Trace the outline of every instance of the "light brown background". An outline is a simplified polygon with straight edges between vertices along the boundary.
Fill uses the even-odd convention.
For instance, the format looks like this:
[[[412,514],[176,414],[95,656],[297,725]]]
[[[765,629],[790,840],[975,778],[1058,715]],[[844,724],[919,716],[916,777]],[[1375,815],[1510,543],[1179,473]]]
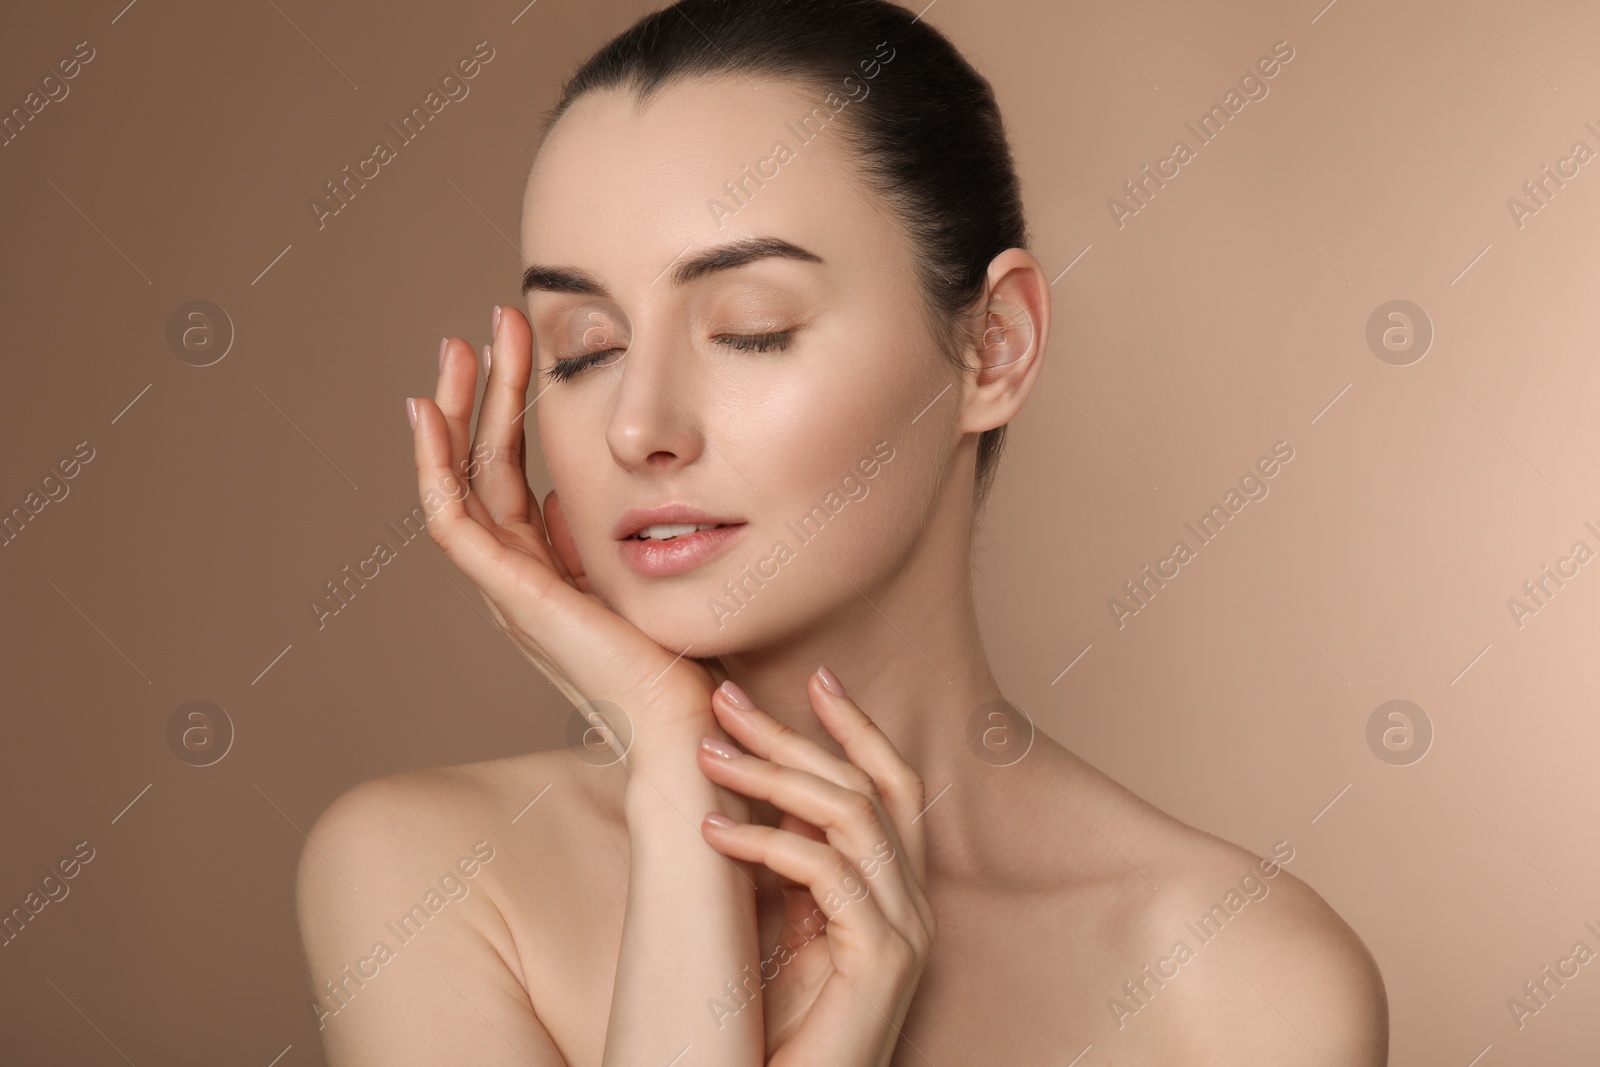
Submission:
[[[1600,963],[1592,964],[1519,1033],[1505,1000],[1600,922],[1600,859],[1596,847],[1600,563],[1591,563],[1519,630],[1505,602],[1600,521],[1596,282],[1600,275],[1600,163],[1591,163],[1519,230],[1505,202],[1600,123],[1600,10],[1577,0],[1158,4],[942,0],[927,13],[995,84],[1018,156],[1039,257],[1055,277],[1056,316],[1043,383],[1016,424],[984,534],[979,593],[989,648],[1006,692],[1052,734],[1169,813],[1260,852],[1289,839],[1293,864],[1372,947],[1388,984],[1397,1064],[1570,1063],[1600,1054]],[[8,10],[0,43],[0,107],[9,109],[82,39],[98,54],[0,157],[7,369],[0,434],[0,509],[9,510],[80,440],[97,456],[0,556],[5,622],[1,909],[10,910],[81,839],[98,855],[0,958],[0,1059],[15,1063],[321,1063],[291,896],[302,832],[341,790],[372,776],[559,745],[565,703],[485,620],[477,594],[428,541],[412,544],[319,633],[306,602],[417,503],[402,397],[432,390],[440,334],[486,340],[491,302],[516,303],[518,202],[539,115],[576,62],[652,6],[625,2],[322,5],[299,0],[229,5],[116,1]],[[1105,603],[1281,438],[1296,457],[1148,608],[1119,631]],[[470,88],[319,233],[306,202],[482,39],[497,51]],[[1144,210],[1118,230],[1105,204],[1282,38],[1296,57]],[[172,709],[195,697],[219,702],[238,729],[232,751],[208,769],[184,765],[164,740]],[[225,307],[238,334],[226,359],[203,369],[179,361],[164,340],[172,309],[197,297]],[[1370,312],[1394,297],[1416,301],[1437,330],[1426,358],[1406,368],[1380,362],[1364,341]],[[1385,765],[1364,738],[1372,709],[1397,696],[1418,702],[1437,730],[1431,751],[1411,767]]]

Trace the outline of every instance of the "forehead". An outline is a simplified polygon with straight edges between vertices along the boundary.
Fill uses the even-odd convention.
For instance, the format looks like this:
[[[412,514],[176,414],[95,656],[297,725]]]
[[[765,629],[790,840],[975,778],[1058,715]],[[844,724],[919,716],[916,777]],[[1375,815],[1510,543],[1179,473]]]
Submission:
[[[791,84],[773,80],[725,77],[688,79],[665,87],[640,111],[631,92],[608,90],[579,97],[550,131],[529,174],[523,202],[522,247],[528,261],[581,266],[620,286],[649,285],[682,252],[755,235],[775,235],[816,252],[830,263],[878,268],[899,248],[886,208],[857,176],[843,135],[842,92],[831,105]]]

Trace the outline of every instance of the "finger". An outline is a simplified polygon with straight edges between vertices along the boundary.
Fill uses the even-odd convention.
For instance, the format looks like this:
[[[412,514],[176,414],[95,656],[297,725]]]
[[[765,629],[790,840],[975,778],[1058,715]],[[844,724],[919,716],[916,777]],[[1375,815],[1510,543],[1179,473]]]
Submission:
[[[828,751],[812,739],[755,707],[744,707],[735,703],[728,685],[720,684],[713,694],[712,707],[720,723],[732,737],[752,753],[772,762],[806,771],[841,786],[872,796],[878,796],[878,790],[870,775],[864,770]]]
[[[473,513],[474,506],[481,509],[468,484],[451,467],[449,430],[446,419],[437,405],[422,396],[413,399],[416,417],[414,429],[414,457],[418,478],[418,490],[430,535],[456,566],[482,589],[497,588],[510,551]]]
[[[904,866],[884,824],[884,815],[876,798],[804,771],[776,764],[754,755],[722,756],[702,744],[699,759],[703,772],[714,782],[743,795],[768,801],[778,808],[821,828],[830,846],[849,858],[871,884],[884,910],[896,927],[907,931],[924,926],[924,910],[915,898]]]
[[[474,452],[486,444],[493,450],[472,485],[498,524],[528,523],[533,502],[522,460],[531,362],[531,331],[524,316],[513,307],[500,307],[493,345],[486,347],[487,377],[475,435]]]
[[[822,829],[788,812],[781,812],[777,825],[777,829],[795,833],[814,841],[826,843],[826,835]],[[792,888],[801,885],[788,879],[783,879],[782,884],[787,888]]]
[[[926,834],[918,816],[924,808],[921,778],[902,759],[885,734],[847,697],[837,697],[814,675],[807,691],[819,719],[844,748],[849,759],[844,761],[794,729],[756,708],[744,709],[733,703],[725,685],[713,693],[712,708],[729,734],[755,754],[784,765],[800,768],[849,788],[882,798],[897,849],[904,850],[918,884],[926,884]]]
[[[880,936],[899,935],[875,900],[867,883],[840,851],[830,844],[780,828],[744,823],[726,826],[704,819],[701,830],[712,845],[725,855],[765,866],[786,880],[807,888],[830,924],[852,904],[871,902],[870,914],[857,927],[878,927]]]
[[[444,503],[460,503],[464,513],[493,537],[492,530],[495,524],[482,503],[471,490],[469,477],[475,461],[471,458],[461,463],[454,462],[448,421],[436,404],[422,397],[410,398],[416,410],[416,424],[413,430],[414,457],[419,477],[419,495],[429,513]],[[435,495],[430,505],[430,492]]]
[[[806,886],[824,915],[834,967],[856,983],[866,981],[879,994],[897,986],[900,975],[885,971],[885,960],[893,960],[905,968],[925,961],[932,942],[920,926],[908,928],[894,922],[875,883],[865,881],[839,849],[784,830],[753,824],[720,825],[703,820],[701,833],[720,852],[732,858],[762,864],[784,878]]]
[[[629,715],[660,707],[661,713],[633,719],[636,731],[654,719],[663,728],[677,723],[671,716],[684,716],[698,724],[704,713],[705,690],[692,662],[683,662],[598,600],[577,590],[561,575],[548,544],[509,548],[490,530],[494,522],[469,488],[449,467],[449,429],[437,404],[420,397],[413,398],[417,418],[414,431],[415,459],[429,533],[454,564],[485,593],[496,609],[497,624],[511,637],[512,643],[552,681],[574,705],[600,698],[619,703]],[[555,664],[553,678],[545,664]]]
[[[448,466],[459,474],[469,461],[468,453],[471,436],[471,420],[476,399],[477,372],[476,361],[460,359],[465,342],[453,337],[444,340],[434,401],[443,415],[448,431]]]
[[[543,507],[544,525],[553,548],[567,575],[581,591],[590,592],[590,587],[569,526],[562,511],[557,493],[553,488],[545,497]]]
[[[710,657],[689,657],[702,666],[707,672],[711,679],[713,686],[720,686],[723,682],[728,680],[729,676],[719,657],[712,656]]]
[[[808,695],[819,720],[842,747],[852,763],[871,777],[904,847],[906,859],[920,885],[926,882],[926,834],[921,817],[926,809],[923,779],[900,755],[888,736],[847,694],[833,692],[818,669],[808,680]]]
[[[721,685],[713,694],[712,707],[725,731],[753,753],[778,764],[802,769],[839,785],[878,799],[880,818],[895,851],[906,856],[910,897],[925,923],[932,924],[933,910],[926,898],[926,849],[924,829],[916,815],[921,811],[920,780],[908,766],[904,768],[915,777],[916,790],[884,790],[865,769],[831,753],[812,740],[757,708],[742,708],[733,702],[729,688]],[[872,724],[894,760],[905,766],[887,738]],[[815,683],[810,691],[814,708],[817,704],[819,688]],[[863,718],[867,718],[849,698],[841,698]],[[820,692],[831,697],[831,691],[821,685]],[[858,727],[854,732],[858,736],[868,733]],[[829,714],[825,710],[818,715],[820,721]],[[812,681],[820,683],[820,675]]]
[[[820,828],[788,812],[783,812],[778,824],[778,828],[799,834],[820,842],[826,840],[826,835]]]
[[[497,626],[513,638],[513,644],[576,705],[602,691],[591,672],[575,670],[569,683],[558,668],[553,676],[544,661],[567,665],[592,660],[598,638],[593,614],[583,612],[580,605],[595,603],[571,588],[553,566],[528,553],[509,548],[492,532],[493,521],[468,485],[448,464],[449,430],[437,405],[421,397],[415,398],[414,450],[421,498],[430,536],[456,567],[482,591]]]

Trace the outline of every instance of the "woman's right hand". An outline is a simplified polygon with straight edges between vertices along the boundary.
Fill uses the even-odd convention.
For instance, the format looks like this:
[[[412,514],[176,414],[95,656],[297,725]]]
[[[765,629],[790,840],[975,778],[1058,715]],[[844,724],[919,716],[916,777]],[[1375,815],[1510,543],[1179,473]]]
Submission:
[[[938,926],[927,894],[924,781],[832,675],[817,671],[808,678],[808,697],[819,721],[845,752],[842,759],[759,709],[734,703],[726,689],[718,689],[712,708],[742,749],[732,748],[733,758],[702,748],[699,763],[709,779],[737,793],[769,802],[783,813],[776,827],[717,818],[708,812],[701,831],[724,856],[766,866],[783,879],[784,920],[773,952],[758,964],[768,1067],[887,1067],[904,1035],[901,1029],[933,946]]]
[[[533,372],[532,332],[526,318],[516,308],[500,307],[498,313],[486,387],[474,442],[471,435],[478,367],[459,338],[443,342],[435,399],[408,398],[420,495],[431,538],[484,595],[497,628],[579,709],[591,701],[607,701],[622,708],[628,720],[621,732],[633,750],[668,737],[697,743],[702,734],[720,731],[710,707],[710,692],[726,677],[716,660],[702,662],[663,647],[605,605],[590,589],[554,490],[545,499],[543,514],[526,478],[523,416],[531,404],[527,395]]]

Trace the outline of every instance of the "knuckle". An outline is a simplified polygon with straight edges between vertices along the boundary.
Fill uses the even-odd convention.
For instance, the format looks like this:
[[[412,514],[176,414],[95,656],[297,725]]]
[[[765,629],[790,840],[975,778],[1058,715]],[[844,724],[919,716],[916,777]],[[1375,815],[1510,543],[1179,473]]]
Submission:
[[[840,800],[845,814],[852,823],[877,823],[877,804],[875,798],[863,792],[848,790]]]
[[[921,776],[908,766],[903,765],[892,774],[893,789],[915,801],[920,806],[925,797],[925,784]]]
[[[512,601],[519,604],[527,604],[538,610],[543,610],[548,606],[553,589],[550,581],[560,579],[547,567],[529,567],[520,565],[522,561],[513,554],[501,553],[498,558],[496,570],[497,588],[513,591]]]
[[[768,739],[775,747],[786,749],[793,747],[801,736],[798,731],[786,723],[772,718],[768,733]]]
[[[875,780],[863,770],[852,764],[845,769],[844,774],[846,780],[845,785],[852,790],[872,798],[880,798],[879,788]]]
[[[922,918],[922,922],[915,927],[910,938],[911,943],[919,960],[925,960],[931,952],[936,936],[936,924],[931,914]]]
[[[775,836],[776,828],[753,823],[739,823],[733,829],[737,832],[742,832],[748,836],[754,849],[758,854],[763,863],[771,854]]]
[[[436,514],[427,518],[426,525],[430,538],[438,548],[454,561],[453,554],[453,539],[449,536],[445,524]]]
[[[891,932],[880,951],[895,970],[904,971],[914,968],[921,958],[914,944],[907,938],[897,932]]]

